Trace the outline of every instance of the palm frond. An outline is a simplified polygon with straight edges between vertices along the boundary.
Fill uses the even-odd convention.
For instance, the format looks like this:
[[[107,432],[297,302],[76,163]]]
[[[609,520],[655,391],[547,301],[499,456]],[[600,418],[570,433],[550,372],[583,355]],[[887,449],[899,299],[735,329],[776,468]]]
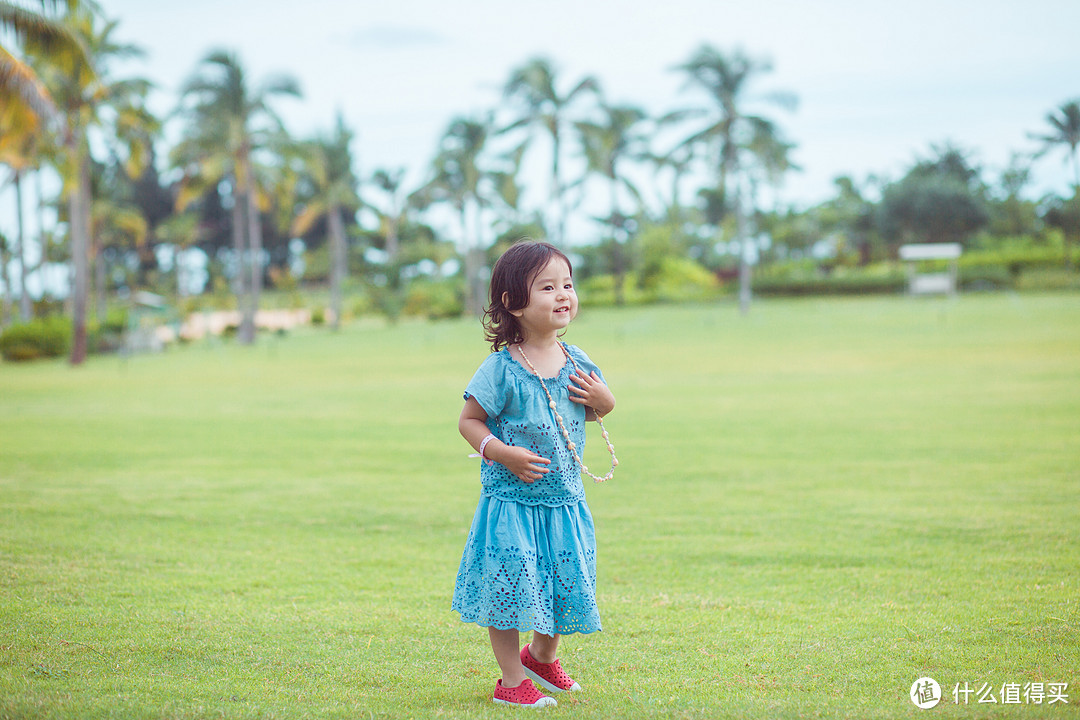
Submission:
[[[260,96],[289,95],[298,98],[302,96],[302,91],[298,80],[291,76],[287,75],[277,75],[269,78],[262,84],[258,93]]]
[[[598,80],[591,76],[587,76],[567,94],[564,102],[569,102],[578,96],[588,92],[595,94],[599,94],[600,90],[600,85]]]
[[[0,101],[5,107],[9,104],[21,104],[29,108],[40,117],[46,118],[51,117],[56,113],[56,107],[46,88],[39,78],[28,65],[14,56],[4,48],[0,46]]]
[[[306,234],[314,225],[327,211],[327,206],[321,202],[314,201],[307,204],[294,221],[290,231],[293,235],[300,236]]]
[[[43,15],[18,4],[6,2],[0,2],[0,28],[11,32],[18,43],[23,44],[29,41],[36,41],[42,43],[71,43],[74,39],[73,34],[61,21]]]

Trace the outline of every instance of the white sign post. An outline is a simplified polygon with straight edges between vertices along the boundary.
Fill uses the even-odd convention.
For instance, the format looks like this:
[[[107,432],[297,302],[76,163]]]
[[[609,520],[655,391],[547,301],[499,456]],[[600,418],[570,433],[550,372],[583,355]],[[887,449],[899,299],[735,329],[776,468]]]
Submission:
[[[907,264],[908,292],[913,295],[928,294],[942,294],[956,296],[958,284],[958,259],[963,251],[960,243],[925,243],[902,245],[899,250],[899,258]],[[918,273],[916,269],[918,262],[927,260],[950,260],[947,272]]]

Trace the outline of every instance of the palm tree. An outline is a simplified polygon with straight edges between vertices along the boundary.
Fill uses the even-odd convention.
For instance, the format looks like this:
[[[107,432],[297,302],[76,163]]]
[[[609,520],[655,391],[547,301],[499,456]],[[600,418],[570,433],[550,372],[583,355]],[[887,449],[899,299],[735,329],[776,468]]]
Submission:
[[[1080,100],[1072,100],[1061,105],[1056,114],[1052,112],[1047,114],[1046,119],[1051,128],[1051,132],[1044,134],[1030,134],[1033,138],[1042,142],[1043,146],[1035,155],[1039,157],[1059,147],[1065,150],[1073,168],[1073,195],[1072,202],[1074,206],[1073,214],[1080,212],[1080,159],[1078,159],[1078,146],[1080,146]],[[1066,267],[1072,267],[1072,253],[1069,240],[1071,234],[1067,229],[1064,233],[1064,254]]]
[[[752,59],[738,51],[727,55],[705,44],[684,64],[676,68],[689,74],[689,84],[706,91],[714,103],[712,109],[698,108],[678,111],[669,116],[667,120],[683,120],[705,117],[706,125],[685,139],[682,144],[691,147],[705,146],[709,152],[709,159],[717,178],[717,194],[724,207],[734,210],[738,235],[744,245],[740,261],[740,309],[744,314],[748,311],[750,296],[745,203],[750,193],[744,172],[753,154],[779,143],[777,130],[770,119],[744,111],[750,86],[755,77],[772,69],[769,63]],[[774,94],[764,99],[785,107],[792,107],[795,99],[785,94]],[[740,180],[732,194],[729,186],[734,179]]]
[[[190,292],[189,288],[184,282],[184,253],[198,243],[200,237],[198,216],[193,212],[189,211],[170,215],[155,227],[154,233],[158,242],[171,247],[173,260],[173,269],[176,292],[177,296],[184,296]]]
[[[307,143],[302,149],[307,180],[310,184],[310,198],[292,225],[292,233],[297,236],[308,232],[318,219],[326,217],[330,239],[330,264],[332,328],[338,330],[342,313],[342,281],[348,271],[344,213],[348,212],[354,217],[360,206],[358,194],[358,181],[353,171],[350,147],[353,137],[339,114],[333,135]]]
[[[860,265],[870,264],[876,246],[881,246],[873,231],[874,203],[864,197],[864,192],[851,176],[841,176],[834,179],[835,197],[820,204],[811,212],[821,227],[816,239],[829,234],[840,236],[845,244],[851,246],[858,252]]]
[[[99,193],[93,200],[91,210],[91,237],[93,238],[91,250],[94,259],[97,308],[97,320],[102,323],[106,317],[106,297],[108,276],[106,254],[109,249],[133,247],[142,247],[145,243],[149,228],[148,222],[139,209],[132,205],[110,197],[105,193]]]
[[[582,121],[575,124],[581,136],[584,153],[587,163],[587,172],[598,174],[605,178],[609,187],[609,213],[605,222],[610,225],[613,233],[614,269],[616,280],[616,303],[623,304],[623,282],[626,268],[623,253],[620,249],[620,240],[624,241],[628,216],[623,214],[619,201],[619,189],[625,189],[634,199],[639,207],[641,203],[641,194],[633,183],[620,172],[621,164],[626,160],[646,158],[645,148],[647,140],[637,127],[647,117],[641,109],[631,106],[612,106],[602,102],[603,122]]]
[[[62,174],[67,207],[73,269],[72,305],[73,321],[72,364],[81,364],[86,358],[86,318],[88,301],[91,252],[92,162],[89,134],[95,128],[108,128],[106,143],[126,146],[127,158],[126,168],[129,174],[138,174],[149,155],[149,145],[158,123],[144,106],[150,83],[144,79],[107,80],[108,62],[138,56],[142,52],[133,45],[118,43],[111,38],[117,26],[117,21],[106,21],[99,27],[99,17],[91,4],[85,8],[70,11],[64,20],[71,33],[81,41],[86,51],[85,57],[68,54],[52,57],[40,57],[41,75],[62,116]]]
[[[38,139],[45,132],[45,122],[55,119],[56,107],[45,85],[25,59],[19,57],[19,49],[41,57],[71,56],[85,59],[86,51],[82,42],[58,16],[46,15],[19,4],[0,0],[0,31],[10,32],[17,47],[6,47],[0,42],[0,162],[12,168],[17,208],[17,242],[21,281],[20,318],[26,322],[32,315],[31,297],[25,289],[28,272],[26,261],[22,195],[22,180],[25,173],[36,166]],[[85,4],[75,0],[39,0],[44,11],[66,7],[69,13],[77,11]]]
[[[523,158],[527,147],[522,144],[497,157],[501,164],[491,169],[488,174],[494,186],[494,193],[502,203],[501,207],[508,213],[502,219],[503,224],[513,227],[520,226],[522,222],[521,202],[522,194],[522,187],[519,182]]]
[[[7,326],[11,319],[11,286],[8,266],[9,260],[9,242],[6,236],[0,231],[0,282],[3,286],[3,294],[0,298],[0,333]]]
[[[0,31],[11,31],[17,44],[34,55],[52,57],[72,55],[86,60],[86,51],[82,42],[59,17],[47,16],[16,3],[0,0]],[[49,92],[32,68],[14,52],[0,44],[0,106],[7,107],[19,105],[40,118],[50,119],[57,112]],[[90,4],[77,0],[38,0],[43,9],[66,7],[68,14],[74,14]]]
[[[1078,146],[1080,146],[1080,100],[1073,100],[1062,104],[1056,112],[1047,113],[1046,120],[1052,130],[1048,133],[1041,134],[1031,133],[1031,137],[1042,142],[1043,146],[1037,153],[1036,158],[1059,147],[1066,150],[1068,159],[1072,165],[1074,177],[1074,194],[1080,194],[1080,159],[1078,159]]]
[[[253,154],[266,147],[272,135],[283,132],[283,125],[270,106],[271,97],[282,95],[299,97],[300,91],[295,79],[285,76],[273,77],[257,88],[252,88],[236,54],[217,49],[206,56],[195,73],[183,87],[180,113],[189,121],[185,136],[173,151],[173,163],[184,169],[183,187],[177,199],[177,209],[182,210],[195,198],[217,187],[225,179],[231,187],[233,242],[237,265],[233,288],[244,313],[238,338],[243,343],[253,343],[255,334],[255,314],[258,308],[262,284],[262,234]],[[249,275],[246,303],[244,272]],[[245,254],[251,267],[244,269]]]
[[[568,121],[567,115],[572,105],[586,93],[597,93],[599,84],[593,77],[587,77],[580,81],[568,93],[562,94],[557,91],[555,72],[549,61],[543,58],[534,58],[513,72],[503,91],[504,97],[509,100],[519,100],[525,107],[520,118],[501,131],[507,132],[527,127],[531,129],[538,126],[550,136],[551,152],[550,206],[555,209],[555,243],[565,243],[565,225],[568,212],[561,168],[563,130]]]
[[[24,323],[31,318],[32,312],[31,298],[26,289],[28,270],[26,262],[26,236],[24,222],[22,180],[26,172],[34,168],[37,162],[38,139],[43,131],[41,118],[26,104],[14,102],[0,106],[0,163],[8,166],[12,171],[11,181],[15,193],[17,229],[16,243],[20,269],[20,318]],[[10,287],[5,274],[5,288],[10,292]],[[4,272],[8,271],[5,263]]]
[[[389,264],[396,262],[399,252],[399,231],[405,207],[400,196],[401,185],[404,177],[404,169],[391,170],[379,169],[372,174],[371,182],[384,193],[387,199],[385,208],[381,209],[368,205],[378,214],[385,233],[385,250]]]
[[[485,182],[491,178],[481,167],[480,157],[484,150],[490,130],[490,123],[473,119],[459,117],[452,120],[440,143],[440,150],[433,162],[433,178],[413,196],[413,203],[425,204],[443,202],[449,204],[458,214],[461,232],[461,247],[464,254],[464,265],[466,301],[466,313],[479,316],[483,305],[483,290],[479,275],[480,249],[483,243],[480,217],[490,194]]]
[[[784,141],[774,129],[763,126],[756,126],[754,135],[747,146],[751,160],[750,171],[752,191],[756,192],[755,186],[762,181],[772,187],[774,191],[778,191],[786,174],[791,171],[798,171],[802,169],[791,160],[791,153],[795,148],[795,144]]]
[[[650,153],[647,158],[653,167],[655,176],[665,169],[671,169],[671,177],[670,198],[660,198],[661,204],[666,205],[665,214],[667,220],[678,232],[684,213],[681,192],[681,184],[686,174],[690,170],[694,156],[692,147],[679,144],[669,152],[664,154]]]

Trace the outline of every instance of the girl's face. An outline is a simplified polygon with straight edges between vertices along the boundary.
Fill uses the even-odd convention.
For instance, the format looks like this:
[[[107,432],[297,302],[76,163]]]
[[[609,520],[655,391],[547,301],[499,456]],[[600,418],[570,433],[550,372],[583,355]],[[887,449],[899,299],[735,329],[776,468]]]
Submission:
[[[525,308],[511,312],[520,322],[526,338],[551,334],[567,327],[578,311],[578,301],[569,267],[565,260],[556,256],[534,277],[530,284],[528,304]]]

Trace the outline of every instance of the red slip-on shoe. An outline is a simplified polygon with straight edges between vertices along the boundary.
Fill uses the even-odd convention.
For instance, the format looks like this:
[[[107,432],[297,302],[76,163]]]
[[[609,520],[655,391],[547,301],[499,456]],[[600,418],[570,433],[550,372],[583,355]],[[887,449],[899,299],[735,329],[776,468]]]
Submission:
[[[532,657],[529,651],[529,644],[521,650],[520,659],[527,676],[548,692],[578,691],[582,689],[578,683],[568,676],[562,668],[558,659],[551,663],[540,663]]]
[[[524,680],[519,686],[512,688],[503,688],[501,679],[497,682],[492,701],[497,704],[520,707],[537,708],[557,705],[557,701],[553,698],[542,694],[529,679]]]

